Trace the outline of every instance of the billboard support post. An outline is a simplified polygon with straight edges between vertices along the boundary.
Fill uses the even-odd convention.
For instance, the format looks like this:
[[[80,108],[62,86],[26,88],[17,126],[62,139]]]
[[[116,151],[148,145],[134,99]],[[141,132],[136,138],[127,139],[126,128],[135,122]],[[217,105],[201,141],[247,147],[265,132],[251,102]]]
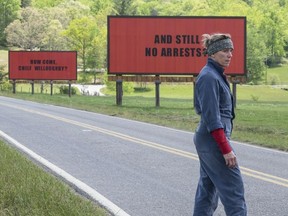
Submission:
[[[33,96],[34,94],[34,80],[32,80],[31,83],[31,92]]]
[[[237,84],[242,83],[244,82],[245,78],[243,77],[232,76],[230,79],[230,81],[232,84],[232,94],[234,99],[233,104],[234,108],[236,108],[237,94]]]
[[[156,75],[155,78],[155,95],[156,103],[156,107],[160,107],[160,86],[161,82],[159,78],[159,75]]]
[[[71,80],[68,81],[69,86],[69,90],[68,88],[69,94],[68,92],[70,98],[71,96]]]
[[[13,94],[16,94],[16,80],[14,78],[12,82],[13,88]]]
[[[116,85],[116,103],[118,106],[122,106],[122,102],[123,88],[123,81],[121,75],[119,76],[117,76]]]
[[[53,80],[51,80],[50,83],[50,94],[52,97],[53,93]]]

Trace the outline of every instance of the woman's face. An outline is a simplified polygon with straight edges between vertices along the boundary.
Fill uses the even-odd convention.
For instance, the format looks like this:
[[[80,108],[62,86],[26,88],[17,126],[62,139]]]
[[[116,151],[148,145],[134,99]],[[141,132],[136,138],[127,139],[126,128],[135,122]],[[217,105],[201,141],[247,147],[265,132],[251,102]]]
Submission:
[[[212,55],[211,56],[213,60],[217,62],[217,63],[221,65],[220,66],[224,68],[229,66],[232,56],[233,49],[226,49],[219,51],[216,53]]]

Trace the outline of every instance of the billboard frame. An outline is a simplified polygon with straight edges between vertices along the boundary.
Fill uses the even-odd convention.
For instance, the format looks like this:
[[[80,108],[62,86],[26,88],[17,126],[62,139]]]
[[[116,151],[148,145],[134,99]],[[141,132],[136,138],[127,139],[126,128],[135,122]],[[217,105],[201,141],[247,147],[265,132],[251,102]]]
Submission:
[[[17,51],[13,50],[9,50],[8,58],[9,72],[9,80],[69,80],[69,81],[73,80],[77,80],[77,51],[29,51],[21,50]],[[18,57],[19,59],[18,53],[19,55],[22,53],[28,53],[32,56],[25,56],[26,60],[27,60],[34,55],[40,54],[42,56],[38,59],[31,59],[30,61],[36,60],[38,62],[27,62],[25,66],[19,64],[11,66],[11,63],[15,64],[15,59],[10,59],[13,57]],[[69,56],[69,58],[73,57],[74,62],[64,61],[67,65],[57,65],[56,62],[57,59],[53,55],[53,53],[57,53],[57,55],[67,53],[71,54],[73,56]],[[57,76],[55,74],[50,76],[51,72],[58,72],[65,69],[65,66],[69,70],[71,70],[71,72]],[[21,75],[19,67],[23,67],[23,71],[27,74],[25,75],[27,76]],[[36,66],[39,71],[39,73],[44,70],[43,74],[35,75]],[[45,53],[51,54],[47,59],[43,59]],[[43,63],[44,60],[51,61],[46,63]],[[17,53],[18,56],[13,56],[13,53]],[[19,70],[12,71],[15,67]],[[50,70],[48,73],[45,67]],[[29,73],[29,66],[31,71]],[[46,76],[40,76],[44,74]]]
[[[176,73],[167,72],[169,73],[161,72],[157,72],[145,71],[147,72],[142,71],[142,72],[138,71],[134,73],[132,72],[120,71],[116,71],[110,68],[113,63],[111,60],[111,41],[110,41],[112,36],[111,29],[111,22],[113,22],[113,19],[177,19],[184,20],[182,19],[201,20],[199,19],[206,20],[215,20],[224,19],[230,20],[228,19],[242,20],[243,22],[243,28],[241,31],[241,35],[243,31],[243,63],[241,58],[242,65],[241,66],[241,72],[239,73],[227,73],[227,75],[234,76],[246,76],[247,72],[246,57],[247,47],[247,34],[246,17],[244,16],[116,16],[112,15],[114,16],[107,16],[108,29],[107,40],[108,43],[107,50],[108,75],[181,75],[191,75],[193,76],[198,75],[199,71],[195,71],[187,73],[188,72],[181,73],[181,71],[180,71]],[[233,37],[232,35],[232,39],[233,41]],[[206,32],[209,33],[211,32]]]

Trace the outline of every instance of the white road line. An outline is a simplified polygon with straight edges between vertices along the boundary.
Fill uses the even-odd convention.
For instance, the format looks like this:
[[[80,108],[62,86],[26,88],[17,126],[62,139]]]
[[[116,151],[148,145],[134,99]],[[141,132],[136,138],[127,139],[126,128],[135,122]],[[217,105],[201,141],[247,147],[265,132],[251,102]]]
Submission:
[[[0,130],[0,136],[20,150],[27,154],[32,158],[41,164],[49,169],[55,174],[63,178],[64,179],[76,188],[81,191],[85,193],[89,196],[95,201],[105,208],[115,216],[130,216],[130,215],[102,195],[92,188],[63,170],[58,167],[42,157],[26,147],[5,133]]]

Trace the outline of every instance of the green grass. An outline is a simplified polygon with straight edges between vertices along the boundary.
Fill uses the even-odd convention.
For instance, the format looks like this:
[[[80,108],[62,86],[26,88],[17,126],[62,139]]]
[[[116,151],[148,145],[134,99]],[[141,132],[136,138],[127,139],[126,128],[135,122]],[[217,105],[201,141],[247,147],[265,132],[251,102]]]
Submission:
[[[269,68],[267,71],[267,83],[269,84],[284,85],[288,85],[288,64],[286,64],[280,67]]]
[[[288,128],[287,124],[288,120],[288,104],[281,102],[267,103],[269,102],[245,103],[241,102],[236,110],[237,116],[235,123],[235,127],[233,137],[233,139],[245,142],[252,143],[268,147],[288,151]]]
[[[48,174],[25,157],[6,144],[0,141],[0,147],[1,151],[0,158],[1,169],[0,182],[0,216],[7,216],[23,215],[28,216],[63,216],[72,215],[95,216],[104,216],[109,214],[90,201],[78,195],[69,187],[55,178],[54,176]]]

